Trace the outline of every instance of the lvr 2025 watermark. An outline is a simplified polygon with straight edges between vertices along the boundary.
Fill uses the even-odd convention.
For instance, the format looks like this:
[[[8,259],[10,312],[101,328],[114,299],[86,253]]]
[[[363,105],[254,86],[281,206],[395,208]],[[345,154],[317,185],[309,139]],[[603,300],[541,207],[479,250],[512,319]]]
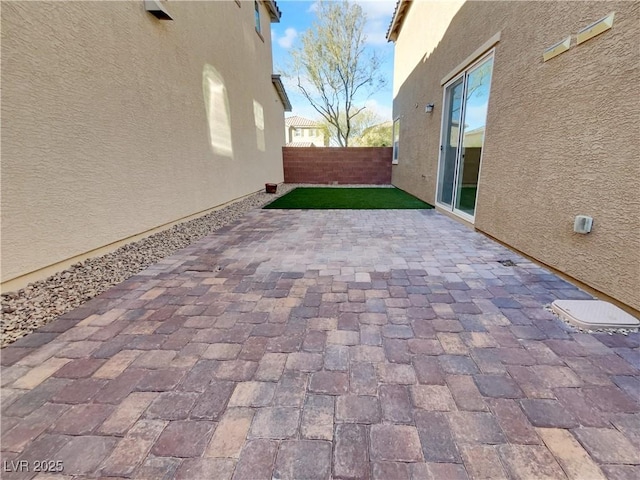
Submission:
[[[3,460],[2,472],[54,472],[58,473],[64,471],[64,465],[63,461],[57,460],[44,460],[40,461],[18,460]]]

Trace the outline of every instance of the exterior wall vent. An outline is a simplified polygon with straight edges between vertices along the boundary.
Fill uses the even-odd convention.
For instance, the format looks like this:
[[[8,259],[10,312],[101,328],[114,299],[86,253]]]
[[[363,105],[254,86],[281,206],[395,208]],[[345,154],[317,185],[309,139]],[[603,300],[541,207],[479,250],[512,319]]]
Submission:
[[[144,6],[146,11],[153,15],[157,18],[161,20],[173,20],[173,19],[165,8],[160,0],[144,0]]]
[[[578,31],[577,36],[577,44],[580,44],[608,30],[612,28],[615,12],[613,12],[605,17]]]
[[[543,61],[545,62],[566,51],[569,50],[570,46],[571,37],[567,37],[567,38],[561,41],[546,49],[543,53]]]

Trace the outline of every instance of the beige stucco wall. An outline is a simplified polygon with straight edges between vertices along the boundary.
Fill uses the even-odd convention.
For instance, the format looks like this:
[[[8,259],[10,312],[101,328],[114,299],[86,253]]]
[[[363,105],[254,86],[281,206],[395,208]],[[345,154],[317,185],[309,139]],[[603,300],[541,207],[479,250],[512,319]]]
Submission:
[[[403,21],[401,33],[395,42],[394,59],[393,90],[394,98],[398,94],[398,90],[417,65],[432,53],[445,33],[451,20],[466,0],[436,1],[414,0],[410,4],[408,12]]]
[[[411,9],[396,46],[396,59],[401,58],[402,50],[419,44],[421,49],[433,50],[424,61],[414,63],[404,81],[396,86],[398,93],[394,100],[394,116],[401,116],[400,159],[393,171],[393,184],[431,203],[435,202],[443,95],[442,78],[499,31],[500,39],[496,46],[475,224],[477,229],[640,311],[640,92],[640,57],[640,3],[624,2],[467,2],[458,10],[440,40],[419,42],[419,14],[429,18],[428,5]],[[614,28],[580,45],[575,45],[575,32],[615,10]],[[572,34],[572,49],[544,64],[542,51]],[[586,236],[573,233],[573,219],[578,213],[594,216],[594,231]],[[433,102],[436,106],[432,115],[424,113],[424,104]]]
[[[163,2],[174,21],[161,21],[144,11],[143,1],[123,2],[3,2],[2,11],[2,282],[7,281],[205,210],[264,188],[264,182],[283,182],[282,156],[284,111],[271,79],[272,67],[270,22],[267,10],[262,6],[262,40],[255,31],[253,1],[240,6],[235,2]],[[203,87],[203,69],[210,64],[225,84],[229,112],[230,152],[212,148],[207,112]],[[264,114],[264,141],[256,127],[254,102],[261,104]]]

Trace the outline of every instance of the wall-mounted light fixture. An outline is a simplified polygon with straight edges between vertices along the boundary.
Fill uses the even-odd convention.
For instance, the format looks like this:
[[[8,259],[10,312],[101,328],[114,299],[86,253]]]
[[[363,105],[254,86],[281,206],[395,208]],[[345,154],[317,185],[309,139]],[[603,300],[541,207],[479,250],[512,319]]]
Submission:
[[[434,104],[432,103],[430,103],[425,106],[425,112],[428,113],[432,113],[434,109]]]
[[[144,6],[146,11],[153,15],[157,18],[161,20],[173,20],[171,16],[159,0],[144,0]]]

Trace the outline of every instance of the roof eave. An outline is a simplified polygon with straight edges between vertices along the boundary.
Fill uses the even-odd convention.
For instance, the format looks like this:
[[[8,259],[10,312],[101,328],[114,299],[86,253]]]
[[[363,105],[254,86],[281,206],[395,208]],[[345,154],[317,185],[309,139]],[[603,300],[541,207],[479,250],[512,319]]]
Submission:
[[[281,16],[281,12],[277,5],[276,0],[263,0],[265,5],[268,10],[271,22],[272,23],[279,23]]]
[[[285,112],[289,112],[292,111],[292,106],[289,99],[284,86],[282,82],[280,74],[272,74],[272,82],[283,104]]]
[[[295,116],[285,117],[285,124],[287,127],[300,128],[302,129],[307,128],[322,128],[322,124],[317,122],[300,116],[294,115]]]
[[[392,20],[386,35],[387,41],[396,41],[401,29],[408,10],[411,6],[412,0],[398,0],[396,6]]]

